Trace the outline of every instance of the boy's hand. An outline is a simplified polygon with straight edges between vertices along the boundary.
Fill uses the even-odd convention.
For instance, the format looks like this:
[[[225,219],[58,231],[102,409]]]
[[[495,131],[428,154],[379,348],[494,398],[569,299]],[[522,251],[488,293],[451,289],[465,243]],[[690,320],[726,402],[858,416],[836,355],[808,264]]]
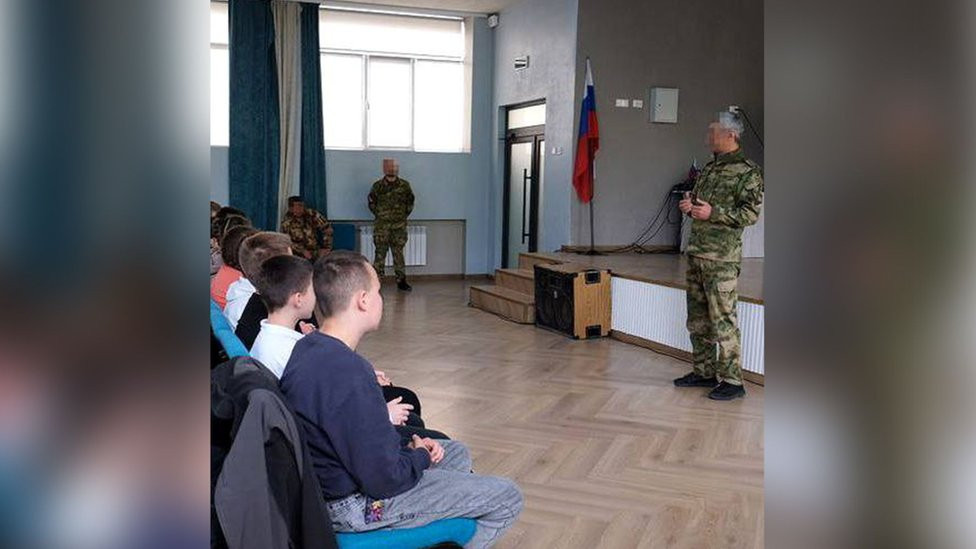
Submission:
[[[307,335],[317,330],[316,329],[315,325],[302,321],[299,322],[299,327],[302,334]]]
[[[392,400],[387,403],[389,418],[393,425],[404,425],[409,415],[409,411],[413,409],[413,406],[409,404],[401,404],[402,397],[397,397],[396,399]]]
[[[392,386],[392,381],[388,378],[384,372],[376,370],[375,373],[377,381],[381,386]]]
[[[423,448],[427,450],[430,455],[432,464],[437,464],[444,458],[444,448],[436,441],[429,438],[422,438],[417,435],[413,435],[413,439],[412,443],[414,448]]]

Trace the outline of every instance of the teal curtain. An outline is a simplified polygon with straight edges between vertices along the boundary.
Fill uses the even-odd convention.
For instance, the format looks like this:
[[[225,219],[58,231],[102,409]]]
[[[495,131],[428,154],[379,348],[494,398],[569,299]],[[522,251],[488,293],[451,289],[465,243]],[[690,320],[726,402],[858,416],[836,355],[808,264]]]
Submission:
[[[326,174],[323,126],[321,83],[321,71],[319,45],[319,3],[303,3],[302,7],[301,20],[302,105],[301,160],[300,193],[306,203],[327,216]]]
[[[276,231],[279,160],[280,152],[280,128],[275,53],[275,31],[269,0],[229,0],[230,109],[229,186],[229,203],[246,212],[256,227]]]

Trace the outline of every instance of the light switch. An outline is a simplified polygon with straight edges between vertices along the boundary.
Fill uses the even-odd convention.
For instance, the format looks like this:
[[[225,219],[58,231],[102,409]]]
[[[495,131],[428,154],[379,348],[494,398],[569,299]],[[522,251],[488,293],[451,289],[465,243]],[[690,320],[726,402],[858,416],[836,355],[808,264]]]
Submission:
[[[643,100],[637,99],[632,99],[631,104],[632,108],[637,108],[639,109],[643,107]]]
[[[625,108],[629,106],[629,101],[626,99],[616,99],[615,102],[615,107],[623,107]]]

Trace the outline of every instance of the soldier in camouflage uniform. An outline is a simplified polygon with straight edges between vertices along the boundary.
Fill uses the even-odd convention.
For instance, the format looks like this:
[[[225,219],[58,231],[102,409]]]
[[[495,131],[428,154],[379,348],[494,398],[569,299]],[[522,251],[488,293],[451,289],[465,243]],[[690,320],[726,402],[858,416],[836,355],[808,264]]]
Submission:
[[[406,280],[404,255],[403,251],[407,241],[407,218],[414,208],[414,195],[409,183],[398,176],[398,163],[392,159],[383,159],[384,177],[373,183],[368,199],[369,210],[375,215],[374,236],[375,253],[374,260],[374,267],[381,278],[385,273],[385,260],[388,249],[392,249],[394,265],[398,288],[403,291],[411,291],[411,287]]]
[[[745,395],[742,380],[740,353],[740,335],[736,318],[737,288],[742,252],[742,234],[745,227],[756,222],[760,212],[764,188],[760,168],[745,157],[738,145],[743,123],[732,113],[723,112],[709,127],[708,140],[714,154],[714,160],[707,164],[697,178],[693,189],[679,204],[680,210],[693,218],[688,248],[687,295],[687,325],[692,343],[694,363],[693,372],[673,381],[677,387],[712,387],[708,397],[717,400],[731,400]]]
[[[281,225],[281,232],[290,237],[294,254],[312,260],[331,251],[333,247],[333,229],[331,224],[324,215],[311,208],[306,208],[302,198],[297,196],[293,196],[288,199],[289,209]],[[319,244],[319,232],[322,232],[322,245]]]

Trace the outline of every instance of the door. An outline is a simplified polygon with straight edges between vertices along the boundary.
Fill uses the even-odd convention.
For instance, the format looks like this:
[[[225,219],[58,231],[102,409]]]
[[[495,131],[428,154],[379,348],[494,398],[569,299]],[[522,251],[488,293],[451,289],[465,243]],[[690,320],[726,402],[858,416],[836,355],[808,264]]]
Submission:
[[[503,267],[517,267],[520,253],[537,251],[539,210],[542,194],[542,180],[544,156],[544,102],[509,108],[507,119],[506,150],[505,201],[503,231]]]

